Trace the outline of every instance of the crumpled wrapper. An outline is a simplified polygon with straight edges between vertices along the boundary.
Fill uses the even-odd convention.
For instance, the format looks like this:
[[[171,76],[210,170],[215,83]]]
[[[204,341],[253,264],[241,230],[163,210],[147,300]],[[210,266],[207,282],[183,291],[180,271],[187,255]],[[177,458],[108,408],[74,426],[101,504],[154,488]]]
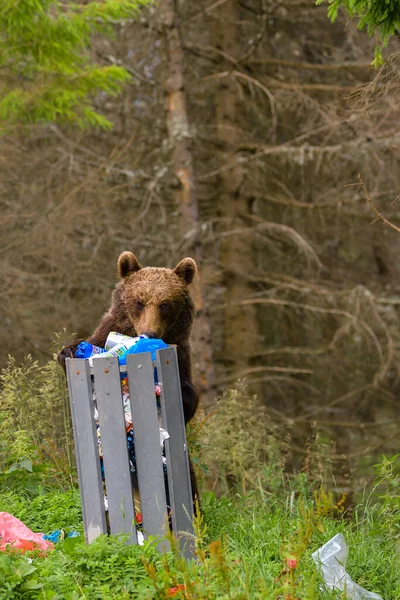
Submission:
[[[368,591],[353,581],[346,571],[346,561],[348,553],[348,547],[342,534],[337,534],[324,545],[312,554],[312,558],[321,571],[325,581],[325,586],[330,590],[345,591],[348,599],[353,600],[384,600],[381,596],[373,592]]]

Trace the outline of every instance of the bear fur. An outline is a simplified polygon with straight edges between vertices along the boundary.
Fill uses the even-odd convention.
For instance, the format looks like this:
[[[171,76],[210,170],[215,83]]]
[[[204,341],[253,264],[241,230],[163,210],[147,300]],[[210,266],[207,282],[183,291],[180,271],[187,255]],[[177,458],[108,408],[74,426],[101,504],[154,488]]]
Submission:
[[[133,337],[143,334],[162,339],[165,343],[176,345],[178,358],[185,423],[189,422],[196,412],[198,401],[198,397],[192,382],[192,362],[190,336],[195,313],[194,305],[189,293],[188,285],[192,282],[197,270],[195,261],[191,258],[183,258],[174,269],[150,267],[142,267],[134,255],[126,251],[121,254],[118,260],[118,271],[120,279],[112,295],[111,305],[94,332],[87,341],[96,346],[104,347],[108,333],[115,331]],[[77,340],[59,352],[58,359],[65,371],[65,358],[74,356],[77,347],[82,340]],[[191,469],[193,496],[198,498],[197,487],[192,467]]]

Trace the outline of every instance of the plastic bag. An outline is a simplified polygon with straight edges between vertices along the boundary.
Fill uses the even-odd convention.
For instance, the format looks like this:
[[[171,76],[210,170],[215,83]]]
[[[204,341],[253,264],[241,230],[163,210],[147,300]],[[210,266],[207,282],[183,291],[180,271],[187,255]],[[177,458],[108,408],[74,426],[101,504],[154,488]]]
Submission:
[[[75,531],[70,531],[72,532],[66,533],[63,529],[59,529],[49,534],[43,535],[43,539],[49,541],[53,543],[56,543],[65,539],[74,538],[80,536],[80,533]]]
[[[0,512],[0,551],[6,551],[8,546],[14,549],[18,549],[22,551],[41,549],[46,551],[53,548],[53,544],[50,542],[45,540],[42,533],[34,533],[21,521],[9,513],[4,512]]]
[[[383,600],[381,596],[373,592],[369,592],[354,582],[345,570],[348,550],[343,534],[337,534],[324,545],[311,555],[316,564],[320,568],[325,581],[326,587],[331,590],[345,591],[347,596],[351,600]]]

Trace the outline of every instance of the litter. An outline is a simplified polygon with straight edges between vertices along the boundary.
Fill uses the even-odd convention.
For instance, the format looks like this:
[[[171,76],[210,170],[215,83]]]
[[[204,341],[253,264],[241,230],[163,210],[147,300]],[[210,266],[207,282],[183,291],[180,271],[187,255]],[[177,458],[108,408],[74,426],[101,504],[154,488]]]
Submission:
[[[138,337],[130,337],[117,332],[111,332],[107,337],[104,348],[95,346],[85,341],[81,342],[77,348],[76,358],[89,358],[89,365],[93,367],[93,360],[104,357],[117,357],[120,369],[121,388],[124,412],[128,453],[134,496],[135,513],[141,511],[140,497],[137,492],[138,488],[136,459],[134,441],[134,434],[126,363],[128,355],[147,352],[151,352],[152,360],[156,360],[156,350],[169,347],[161,339],[151,338],[144,334]],[[157,369],[154,368],[155,399],[157,403],[157,408],[159,420],[160,443],[162,455],[168,509],[169,511],[169,494],[166,467],[166,462],[164,442],[169,438],[169,433],[162,428],[160,397],[162,391],[157,379]],[[94,421],[95,419],[101,472],[103,483],[105,510],[108,511],[108,505],[101,439],[101,433],[97,408],[97,397],[93,389]]]
[[[93,363],[93,359],[101,357],[117,357],[121,366],[126,366],[126,359],[127,355],[141,353],[151,351],[153,360],[156,358],[155,353],[156,350],[169,347],[161,339],[149,338],[146,334],[136,337],[131,337],[115,332],[111,332],[108,336],[105,343],[105,348],[95,346],[88,342],[82,341],[77,347],[75,356],[78,358],[88,359],[91,367]]]
[[[74,538],[80,536],[80,533],[75,531],[70,531],[72,532],[67,533],[62,529],[58,529],[51,533],[52,534],[43,535],[43,539],[47,540],[53,543],[56,543],[65,539]]]
[[[24,552],[30,550],[42,550],[47,551],[54,548],[53,543],[43,538],[45,534],[32,532],[24,523],[9,513],[4,512],[0,512],[0,551],[5,551],[10,548],[20,550]]]
[[[317,566],[320,567],[326,586],[329,590],[335,590],[344,591],[349,600],[383,600],[381,596],[373,592],[369,592],[353,581],[346,571],[346,561],[348,553],[348,548],[344,538],[343,534],[337,534],[324,545],[312,554],[312,557]]]

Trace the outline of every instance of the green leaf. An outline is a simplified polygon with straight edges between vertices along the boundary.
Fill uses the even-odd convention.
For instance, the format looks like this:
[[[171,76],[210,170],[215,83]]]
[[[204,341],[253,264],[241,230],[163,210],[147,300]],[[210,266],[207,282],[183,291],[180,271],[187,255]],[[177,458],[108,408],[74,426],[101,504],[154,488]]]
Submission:
[[[23,469],[24,469],[30,472],[33,472],[33,468],[32,461],[29,459],[25,459],[19,463],[20,468]]]
[[[378,44],[375,49],[375,57],[373,61],[372,60],[372,64],[376,69],[384,63],[381,47]]]
[[[12,473],[13,472],[17,470],[25,470],[32,473],[33,471],[33,467],[31,459],[27,459],[20,462],[12,464],[10,467],[6,472],[6,474]]]

